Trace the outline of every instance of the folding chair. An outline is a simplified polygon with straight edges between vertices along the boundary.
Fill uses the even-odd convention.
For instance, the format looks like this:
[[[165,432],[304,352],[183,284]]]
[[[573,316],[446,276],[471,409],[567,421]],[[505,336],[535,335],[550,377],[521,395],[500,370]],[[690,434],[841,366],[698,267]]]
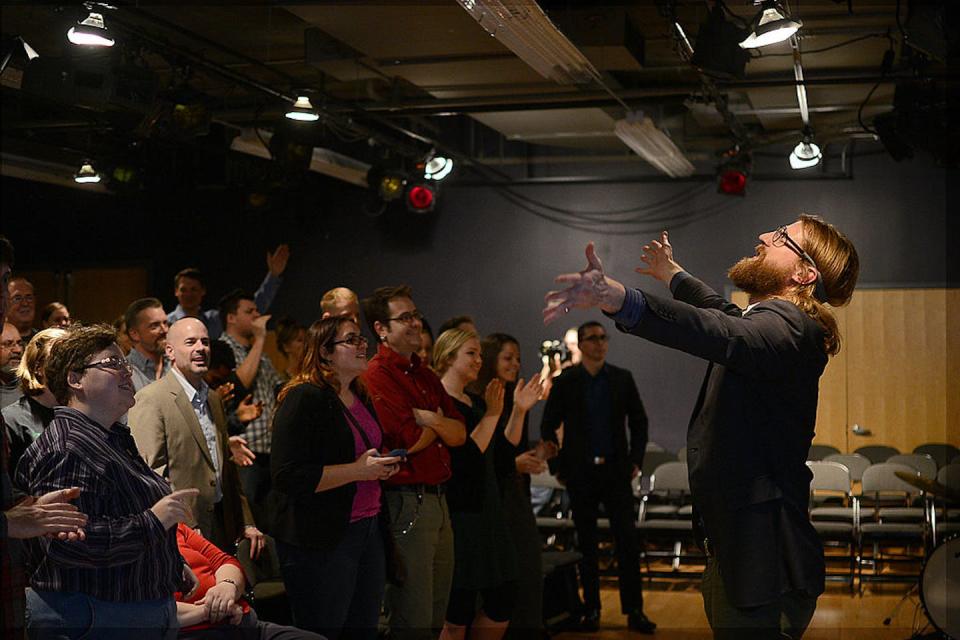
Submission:
[[[679,571],[684,541],[692,540],[692,507],[690,503],[690,490],[687,463],[673,461],[660,464],[650,476],[650,490],[642,496],[638,517],[637,528],[645,533],[645,537],[665,538],[673,543],[672,562],[672,571]],[[653,552],[645,552],[645,556],[660,555]]]
[[[864,471],[872,464],[870,460],[862,455],[854,453],[855,454],[833,454],[824,458],[824,461],[837,462],[847,467],[852,482],[860,482]]]
[[[893,447],[885,445],[868,445],[857,448],[854,452],[864,456],[869,459],[872,464],[885,463],[890,456],[899,454],[901,452]]]
[[[900,454],[894,455],[887,459],[886,463],[903,464],[909,466],[916,470],[925,479],[932,480],[936,477],[938,469],[937,463],[930,455],[912,453],[914,454]]]
[[[819,461],[807,461],[807,465],[813,473],[813,479],[811,483],[810,508],[811,523],[825,543],[838,542],[846,545],[849,551],[849,582],[852,591],[855,574],[857,513],[852,496],[849,470],[841,464],[835,462]]]
[[[808,452],[807,461],[819,461],[824,460],[827,456],[840,453],[840,450],[830,445],[812,444]]]
[[[947,443],[926,443],[916,447],[913,451],[914,454],[928,455],[936,462],[939,468],[944,467],[956,458],[960,457],[960,448]]]

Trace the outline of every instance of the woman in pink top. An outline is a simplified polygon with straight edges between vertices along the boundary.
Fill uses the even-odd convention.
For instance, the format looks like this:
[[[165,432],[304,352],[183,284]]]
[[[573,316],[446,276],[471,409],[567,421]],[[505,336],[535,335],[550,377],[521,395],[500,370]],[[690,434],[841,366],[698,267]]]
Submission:
[[[367,367],[366,353],[367,341],[351,318],[328,318],[314,323],[307,332],[301,371],[281,389],[273,424],[271,521],[269,529],[275,540],[295,626],[320,632],[332,640],[342,636],[375,638],[385,579],[384,527],[380,523],[380,482],[397,471],[400,458],[380,455],[382,433],[358,377]]]

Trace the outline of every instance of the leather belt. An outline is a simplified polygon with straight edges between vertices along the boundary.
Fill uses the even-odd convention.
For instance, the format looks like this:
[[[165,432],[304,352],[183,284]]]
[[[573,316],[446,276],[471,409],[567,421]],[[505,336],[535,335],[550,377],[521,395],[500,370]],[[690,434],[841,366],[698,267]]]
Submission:
[[[442,496],[447,492],[447,483],[443,483],[435,485],[419,483],[414,484],[398,485],[385,485],[384,489],[390,491],[396,491],[414,493],[422,495],[427,494]]]

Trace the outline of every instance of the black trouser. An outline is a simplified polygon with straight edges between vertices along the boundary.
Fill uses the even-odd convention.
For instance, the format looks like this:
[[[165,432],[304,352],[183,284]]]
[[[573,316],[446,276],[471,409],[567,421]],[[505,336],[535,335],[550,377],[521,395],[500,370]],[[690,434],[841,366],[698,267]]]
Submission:
[[[257,453],[252,466],[244,466],[238,467],[243,492],[248,501],[255,522],[259,525],[267,521],[267,514],[266,509],[267,499],[272,483],[270,465],[270,453]]]
[[[639,562],[639,548],[629,476],[621,468],[610,464],[586,465],[582,476],[569,480],[567,484],[580,551],[584,556],[579,567],[586,608],[600,610],[597,521],[599,504],[603,503],[613,536],[616,550],[621,608],[624,614],[641,611],[643,606]]]

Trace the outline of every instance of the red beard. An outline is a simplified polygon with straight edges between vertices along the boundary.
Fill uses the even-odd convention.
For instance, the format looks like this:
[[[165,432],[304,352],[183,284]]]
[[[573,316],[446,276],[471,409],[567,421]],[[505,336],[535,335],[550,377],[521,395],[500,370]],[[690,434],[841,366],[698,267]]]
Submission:
[[[762,254],[752,257],[744,257],[729,269],[727,274],[730,280],[739,288],[752,296],[764,297],[778,294],[783,291],[787,274],[773,266],[766,263]]]

